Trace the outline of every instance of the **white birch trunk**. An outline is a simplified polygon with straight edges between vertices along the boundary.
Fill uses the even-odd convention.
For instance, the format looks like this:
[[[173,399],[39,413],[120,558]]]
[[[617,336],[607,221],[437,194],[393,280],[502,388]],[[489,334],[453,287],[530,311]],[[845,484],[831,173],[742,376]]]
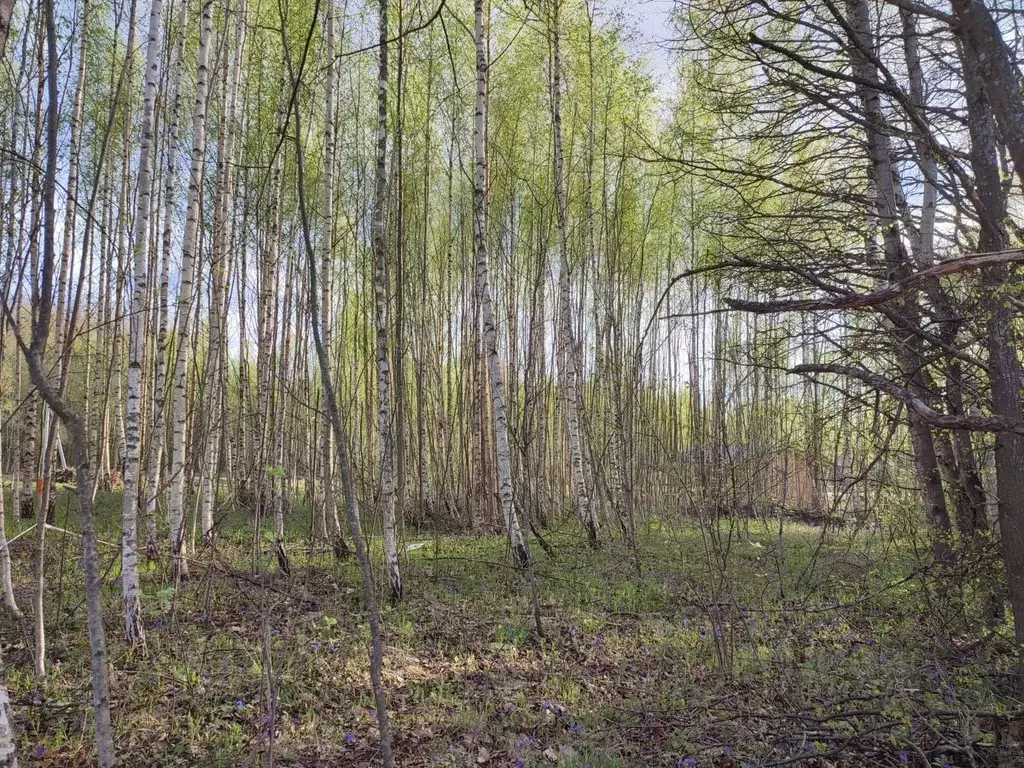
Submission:
[[[2,589],[3,602],[6,608],[16,615],[21,615],[14,598],[11,573],[11,562],[10,553],[6,536],[6,527],[4,497],[2,490],[2,464],[3,460],[2,441],[2,430],[0,430],[0,585]],[[0,733],[0,766],[4,765],[2,759],[2,733]],[[2,359],[2,340],[0,340],[0,359]],[[4,695],[5,691],[0,691],[0,695]],[[0,677],[0,684],[2,684],[2,677]]]
[[[163,0],[153,0],[149,19],[143,99],[143,122],[140,142],[138,195],[133,237],[133,291],[131,303],[126,427],[126,444],[124,478],[124,492],[122,498],[122,596],[124,605],[126,638],[131,645],[144,645],[145,635],[142,623],[138,565],[137,522],[139,503],[139,471],[141,447],[141,422],[142,380],[145,339],[145,299],[149,291],[146,254],[152,193],[152,164],[151,150],[155,125],[155,101],[159,70],[160,43],[162,36]]]
[[[185,228],[183,238],[181,265],[181,282],[177,303],[176,333],[178,346],[175,364],[172,409],[173,434],[172,439],[171,484],[168,507],[170,522],[170,543],[176,578],[188,578],[187,561],[184,556],[185,530],[184,524],[186,408],[186,385],[190,352],[190,325],[194,299],[195,261],[199,220],[199,199],[206,148],[206,101],[208,86],[208,69],[209,47],[212,30],[213,0],[203,0],[202,23],[197,60],[197,79],[193,128],[192,153]]]
[[[333,3],[329,0],[326,11],[327,66],[325,88],[324,200],[323,250],[321,280],[321,329],[323,345],[329,361],[332,353],[332,282],[334,243],[334,174],[335,152],[334,92],[335,84],[335,15]],[[323,432],[321,466],[326,531],[332,538],[336,554],[341,556],[348,553],[342,537],[335,494],[333,433],[329,416],[325,412],[322,427]]]
[[[13,714],[6,681],[2,659],[0,659],[0,768],[18,768],[19,763],[15,741]]]
[[[61,365],[61,379],[66,373],[63,369],[63,355],[65,339],[65,327],[64,316],[66,307],[68,284],[68,273],[72,259],[72,247],[74,240],[78,211],[79,159],[80,155],[88,44],[88,20],[90,8],[90,0],[84,0],[81,12],[81,21],[78,69],[75,96],[71,119],[69,154],[69,166],[66,199],[66,217],[63,235],[58,288],[58,300],[55,318],[55,353]]]
[[[288,380],[288,360],[290,349],[290,328],[292,301],[292,266],[289,260],[285,281],[284,298],[280,313],[280,320],[277,324],[280,329],[280,341],[276,342],[277,356],[275,361],[278,372],[278,384],[275,402],[276,411],[274,445],[273,453],[278,471],[274,479],[274,511],[276,535],[279,545],[283,546],[285,531],[284,525],[285,497],[287,490],[286,448],[285,427],[287,414],[286,395]],[[275,298],[278,292],[280,270],[277,261],[280,243],[282,218],[280,195],[280,172],[276,182],[275,238],[274,242]],[[270,393],[268,380],[268,398]],[[283,132],[284,119],[281,123]],[[275,327],[274,334],[279,331]]]
[[[499,500],[514,560],[517,566],[524,567],[529,564],[529,552],[523,535],[514,501],[508,424],[503,373],[501,369],[497,339],[497,332],[489,281],[486,235],[487,177],[487,161],[485,139],[488,60],[486,51],[482,0],[474,0],[474,27],[476,42],[476,101],[473,137],[474,145],[474,188],[473,231],[476,262],[476,287],[482,315],[484,348],[488,369],[495,441]]]
[[[592,547],[599,545],[598,525],[593,511],[588,487],[578,406],[579,398],[577,391],[579,384],[572,324],[571,295],[569,275],[567,232],[567,200],[561,118],[561,72],[559,4],[558,0],[553,3],[553,62],[552,107],[556,185],[556,214],[560,263],[558,284],[559,290],[559,311],[557,341],[563,406],[569,440],[571,476],[577,512]]]
[[[178,29],[175,47],[172,53],[170,81],[172,90],[168,130],[168,142],[164,172],[164,218],[161,239],[161,268],[159,296],[159,316],[157,338],[157,360],[153,410],[154,422],[148,462],[148,482],[144,505],[144,517],[147,528],[146,552],[149,559],[154,560],[158,557],[156,507],[159,490],[167,422],[165,407],[168,392],[167,369],[167,343],[170,263],[176,194],[177,158],[180,112],[180,83],[184,52],[184,40],[187,23],[187,0],[178,0]],[[168,8],[168,20],[173,7],[173,2]]]
[[[277,298],[280,289],[281,201],[281,160],[279,152],[270,169],[270,200],[266,246],[261,259],[258,330],[258,422],[256,429],[259,436],[261,472],[266,472],[271,461],[277,465],[270,484],[265,477],[260,480],[261,510],[269,501],[273,503],[275,542],[279,561],[288,564],[284,547],[283,447],[284,419],[284,365],[280,369],[280,395],[272,400],[275,365],[275,338],[283,316],[286,335],[290,301],[290,280],[287,284],[284,307],[279,310]],[[277,137],[283,140],[287,92],[282,88],[277,115]],[[268,445],[273,433],[273,449]]]
[[[211,260],[211,275],[212,292],[209,310],[209,346],[204,394],[209,404],[202,483],[201,517],[203,538],[208,541],[214,537],[214,510],[219,482],[218,452],[226,414],[223,408],[223,391],[227,371],[224,364],[227,291],[227,262],[232,240],[234,208],[234,141],[236,130],[235,120],[241,55],[244,44],[245,3],[239,3],[234,10],[236,23],[232,55],[226,60],[227,72],[217,158],[217,202],[215,214]],[[230,14],[232,10],[229,3],[226,10]]]
[[[388,303],[387,238],[385,225],[386,183],[388,41],[387,0],[380,0],[377,147],[372,226],[374,257],[374,276],[378,405],[378,426],[381,444],[381,496],[383,511],[385,563],[388,576],[390,598],[394,603],[402,598],[402,585],[397,548],[397,523],[395,511],[393,456],[393,437],[391,427],[391,377],[388,338]]]

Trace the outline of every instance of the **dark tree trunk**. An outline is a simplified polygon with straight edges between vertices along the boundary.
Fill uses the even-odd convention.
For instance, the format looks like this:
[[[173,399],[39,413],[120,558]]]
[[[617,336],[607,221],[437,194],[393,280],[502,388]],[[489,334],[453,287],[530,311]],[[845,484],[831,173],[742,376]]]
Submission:
[[[989,99],[992,73],[985,65],[987,56],[980,55],[973,35],[965,35],[962,57],[971,144],[970,159],[975,178],[979,225],[979,249],[984,252],[1006,249],[1008,238],[1003,222],[1006,211],[1006,202],[1000,182],[994,115],[1000,114]],[[998,502],[998,522],[1011,605],[1013,609],[1019,663],[1024,662],[1020,652],[1024,649],[1024,471],[1024,436],[1016,432],[1004,431],[997,434],[994,448]],[[1012,326],[1013,310],[1003,297],[1003,291],[1010,278],[1007,266],[995,266],[981,271],[986,299],[987,328],[984,341],[988,355],[992,410],[995,415],[1020,420],[1022,412],[1021,384],[1024,373],[1018,355]],[[955,2],[953,7],[974,6],[971,2]]]
[[[951,0],[951,5],[959,22],[959,29],[966,55],[964,65],[976,67],[986,97],[999,128],[1001,137],[1008,149],[1018,177],[1024,186],[1024,92],[1020,86],[1021,74],[990,10],[980,0]]]
[[[10,31],[10,24],[13,12],[14,4],[14,0],[0,0],[0,60],[2,60],[5,54],[6,44]]]

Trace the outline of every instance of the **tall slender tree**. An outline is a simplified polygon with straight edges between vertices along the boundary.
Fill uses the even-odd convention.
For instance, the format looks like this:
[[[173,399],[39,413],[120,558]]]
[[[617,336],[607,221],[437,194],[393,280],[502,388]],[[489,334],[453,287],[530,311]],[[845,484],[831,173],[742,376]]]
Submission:
[[[530,564],[528,545],[522,531],[514,497],[506,396],[498,346],[496,320],[490,288],[487,243],[487,156],[485,139],[487,118],[486,111],[488,79],[488,64],[483,0],[474,0],[474,32],[476,44],[476,94],[473,139],[474,153],[473,225],[477,301],[481,307],[484,353],[487,364],[498,479],[498,494],[509,542],[515,563],[522,568]]]
[[[569,440],[569,460],[576,510],[592,547],[598,547],[600,540],[598,523],[592,504],[592,495],[588,477],[592,475],[586,464],[586,454],[580,409],[580,383],[572,307],[572,296],[568,250],[568,214],[567,185],[563,141],[562,112],[562,70],[560,0],[552,0],[550,9],[552,52],[551,104],[555,173],[555,198],[559,259],[558,282],[558,319],[557,342],[561,401]]]
[[[377,422],[380,444],[380,496],[383,512],[385,562],[388,578],[390,600],[395,602],[401,599],[403,589],[397,547],[397,526],[394,471],[394,439],[392,421],[391,371],[389,341],[389,314],[390,294],[386,218],[387,192],[387,154],[388,28],[388,0],[380,0],[379,9],[378,79],[377,90],[377,132],[372,221],[372,240],[373,244],[377,380]]]
[[[196,274],[196,253],[199,223],[199,206],[206,149],[206,117],[209,50],[212,34],[213,0],[202,0],[202,20],[197,62],[197,74],[190,171],[186,210],[186,221],[182,241],[180,284],[177,302],[176,337],[177,348],[174,372],[174,387],[172,403],[172,450],[170,474],[171,480],[168,508],[170,523],[170,546],[176,577],[188,579],[188,563],[185,557],[186,423],[186,387],[191,349],[191,326],[194,319],[194,285]]]
[[[126,424],[126,454],[122,503],[122,593],[124,604],[126,637],[133,646],[145,643],[145,633],[142,625],[137,542],[137,515],[139,507],[140,468],[144,353],[145,341],[145,302],[149,291],[146,255],[153,183],[153,167],[152,148],[154,140],[157,90],[159,75],[159,59],[162,40],[163,0],[153,0],[150,12],[144,77],[142,130],[139,145],[139,181],[133,237],[133,270],[134,286],[131,303]]]

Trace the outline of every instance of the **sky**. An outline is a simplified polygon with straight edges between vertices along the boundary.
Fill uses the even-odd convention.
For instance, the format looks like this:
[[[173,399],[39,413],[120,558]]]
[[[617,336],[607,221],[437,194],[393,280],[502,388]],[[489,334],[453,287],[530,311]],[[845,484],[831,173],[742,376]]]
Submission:
[[[670,24],[671,14],[678,0],[597,0],[599,17],[602,8],[609,12],[621,12],[628,28],[634,32],[635,38],[630,44],[631,50],[646,61],[648,68],[656,83],[659,97],[664,101],[673,96],[676,73],[672,64],[671,41],[674,34]]]

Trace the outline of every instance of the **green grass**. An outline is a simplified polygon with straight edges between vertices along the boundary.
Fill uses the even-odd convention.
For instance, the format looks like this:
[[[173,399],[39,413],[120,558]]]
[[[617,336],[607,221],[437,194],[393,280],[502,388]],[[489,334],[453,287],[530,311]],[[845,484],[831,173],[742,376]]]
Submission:
[[[691,757],[700,765],[766,765],[799,756],[803,765],[899,765],[899,756],[968,765],[950,746],[973,744],[978,763],[1011,744],[995,714],[1016,710],[1004,683],[1010,663],[1007,625],[987,631],[977,619],[977,580],[962,575],[941,595],[922,571],[914,541],[873,533],[831,533],[788,522],[780,539],[776,523],[724,524],[704,531],[692,521],[644,525],[640,545],[644,578],[636,579],[629,551],[618,541],[592,553],[571,524],[549,536],[555,559],[533,546],[543,637],[535,633],[526,574],[513,570],[503,537],[405,536],[428,544],[405,555],[406,600],[385,612],[386,677],[400,766],[440,766],[674,766]],[[291,578],[277,572],[263,537],[267,578],[251,572],[251,534],[243,511],[224,516],[216,551],[196,554],[189,585],[175,594],[166,563],[143,564],[147,652],[133,651],[122,642],[116,549],[102,548],[117,743],[127,766],[219,766],[264,764],[269,743],[264,638],[269,643],[279,704],[273,721],[276,765],[373,765],[376,733],[368,680],[367,630],[355,562],[335,563],[326,547],[309,542],[309,517],[298,507],[290,519]],[[49,678],[41,683],[31,677],[31,624],[0,614],[0,630],[23,756],[28,765],[87,765],[91,755],[88,660],[77,539],[51,531],[48,535]],[[110,493],[99,498],[98,536],[115,544],[120,498]],[[30,608],[31,548],[14,550],[16,585],[23,610]],[[74,507],[64,490],[57,506],[57,525],[76,529]],[[380,562],[379,540],[372,540],[374,560]],[[9,536],[26,524],[10,520]]]

